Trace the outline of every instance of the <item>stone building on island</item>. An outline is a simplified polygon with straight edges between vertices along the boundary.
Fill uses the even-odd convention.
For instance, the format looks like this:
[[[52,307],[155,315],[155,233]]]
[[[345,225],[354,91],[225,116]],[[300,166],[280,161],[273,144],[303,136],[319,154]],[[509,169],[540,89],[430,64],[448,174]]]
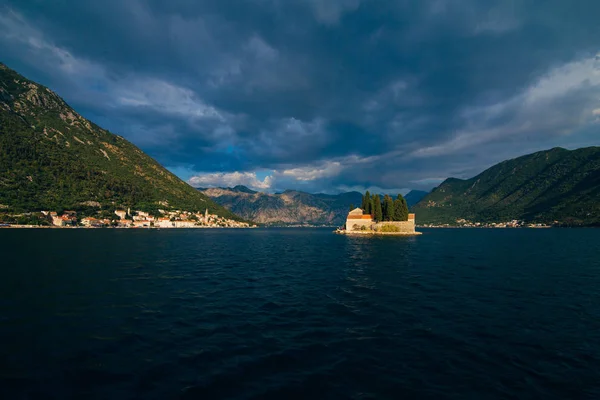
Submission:
[[[363,226],[367,229],[371,229],[371,228],[374,223],[373,216],[369,214],[364,214],[362,208],[356,208],[349,212],[347,217],[346,224],[346,231],[360,230]]]
[[[384,221],[376,222],[371,214],[364,214],[362,208],[356,208],[349,212],[346,220],[345,229],[346,232],[366,232],[374,232],[372,233],[381,232],[395,233],[402,234],[416,234],[415,227],[415,213],[408,213],[408,221]],[[392,230],[388,228],[393,227]]]

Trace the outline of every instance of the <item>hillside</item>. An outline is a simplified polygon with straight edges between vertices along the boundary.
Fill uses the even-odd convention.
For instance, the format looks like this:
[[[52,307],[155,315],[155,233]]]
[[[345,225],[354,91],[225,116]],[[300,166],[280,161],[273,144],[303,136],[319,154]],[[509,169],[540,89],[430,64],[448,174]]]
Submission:
[[[403,196],[405,199],[409,208],[416,204],[429,193],[429,192],[418,190],[411,190],[411,191],[404,196]]]
[[[362,196],[359,192],[350,192],[337,195],[317,194],[311,194],[303,192],[290,190],[276,194],[270,194],[253,191],[243,186],[237,186],[233,188],[219,188],[201,189],[204,193],[220,204],[246,219],[250,219],[256,222],[268,225],[313,225],[334,226],[343,225],[351,203],[359,207]]]
[[[229,218],[236,218],[233,214],[175,176],[128,141],[97,126],[79,115],[51,90],[27,79],[0,63],[0,208],[16,211],[98,208],[130,207],[144,210],[165,209],[173,208],[192,211],[208,209],[210,213]]]
[[[590,147],[571,151],[560,148],[543,151],[502,162],[467,180],[449,178],[412,208],[417,214],[418,223],[451,223],[463,218],[471,221],[484,222],[505,221],[515,219],[539,222],[557,222],[567,225],[600,225],[600,147]]]

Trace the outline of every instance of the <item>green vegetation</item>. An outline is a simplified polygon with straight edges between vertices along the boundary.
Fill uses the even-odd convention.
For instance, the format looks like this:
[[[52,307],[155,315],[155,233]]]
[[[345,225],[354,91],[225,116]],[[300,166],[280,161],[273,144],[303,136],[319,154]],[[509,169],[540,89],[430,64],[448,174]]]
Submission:
[[[379,232],[389,233],[392,232],[399,232],[401,231],[399,227],[394,225],[389,224],[385,224],[383,225],[376,230]]]
[[[413,207],[420,223],[453,224],[458,219],[464,219],[475,222],[503,222],[513,220],[522,220],[528,222],[553,223],[555,220],[564,225],[600,225],[600,147],[589,147],[571,151],[559,148],[539,152],[502,162],[467,180],[449,178]]]
[[[408,208],[407,203],[403,196],[399,194],[394,201],[391,196],[385,195],[382,202],[379,195],[371,196],[368,190],[366,192],[362,199],[361,207],[364,213],[373,215],[373,219],[377,222],[386,221],[408,221]]]
[[[0,223],[16,224],[21,225],[51,226],[51,223],[49,218],[40,213],[25,213],[17,215],[9,215],[0,213]]]
[[[383,220],[382,206],[380,196],[376,194],[373,198],[373,203],[374,207],[373,212],[373,219],[378,222]]]
[[[398,195],[397,199],[393,201],[393,221],[408,221],[408,209],[407,202],[402,195]]]
[[[389,195],[385,194],[382,206],[383,214],[383,221],[390,221],[394,220],[394,206],[392,198]]]
[[[368,190],[367,190],[365,195],[363,196],[362,200],[361,209],[367,214],[371,214],[373,210],[373,201],[371,196]]]
[[[175,176],[128,141],[97,126],[79,115],[58,96],[47,88],[30,81],[0,63],[0,207],[5,212],[17,213],[32,211],[70,209],[78,211],[80,215],[91,215],[102,209],[110,213],[118,208],[130,208],[156,213],[160,209],[178,209],[192,211],[204,211],[207,207],[210,213],[233,219],[239,218]]]

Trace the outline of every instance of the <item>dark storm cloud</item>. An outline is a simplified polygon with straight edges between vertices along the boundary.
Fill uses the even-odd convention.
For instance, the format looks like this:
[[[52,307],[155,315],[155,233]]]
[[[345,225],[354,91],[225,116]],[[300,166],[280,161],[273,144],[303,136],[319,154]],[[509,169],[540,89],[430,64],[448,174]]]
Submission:
[[[6,64],[51,87],[86,116],[130,140],[184,177],[198,173],[197,185],[244,183],[263,189],[299,188],[314,191],[331,191],[372,187],[388,190],[431,187],[447,176],[469,176],[500,160],[557,145],[569,147],[598,144],[600,109],[600,71],[594,58],[600,46],[600,3],[593,1],[498,1],[448,0],[382,2],[375,0],[242,0],[226,2],[216,0],[40,1],[9,0],[0,11],[0,44]]]

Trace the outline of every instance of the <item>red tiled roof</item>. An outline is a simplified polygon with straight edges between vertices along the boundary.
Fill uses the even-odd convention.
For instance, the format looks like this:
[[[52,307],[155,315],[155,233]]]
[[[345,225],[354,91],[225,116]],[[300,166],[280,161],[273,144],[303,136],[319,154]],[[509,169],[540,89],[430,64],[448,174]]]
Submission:
[[[372,216],[368,214],[366,215],[348,215],[347,219],[362,219],[371,220],[372,218]]]

